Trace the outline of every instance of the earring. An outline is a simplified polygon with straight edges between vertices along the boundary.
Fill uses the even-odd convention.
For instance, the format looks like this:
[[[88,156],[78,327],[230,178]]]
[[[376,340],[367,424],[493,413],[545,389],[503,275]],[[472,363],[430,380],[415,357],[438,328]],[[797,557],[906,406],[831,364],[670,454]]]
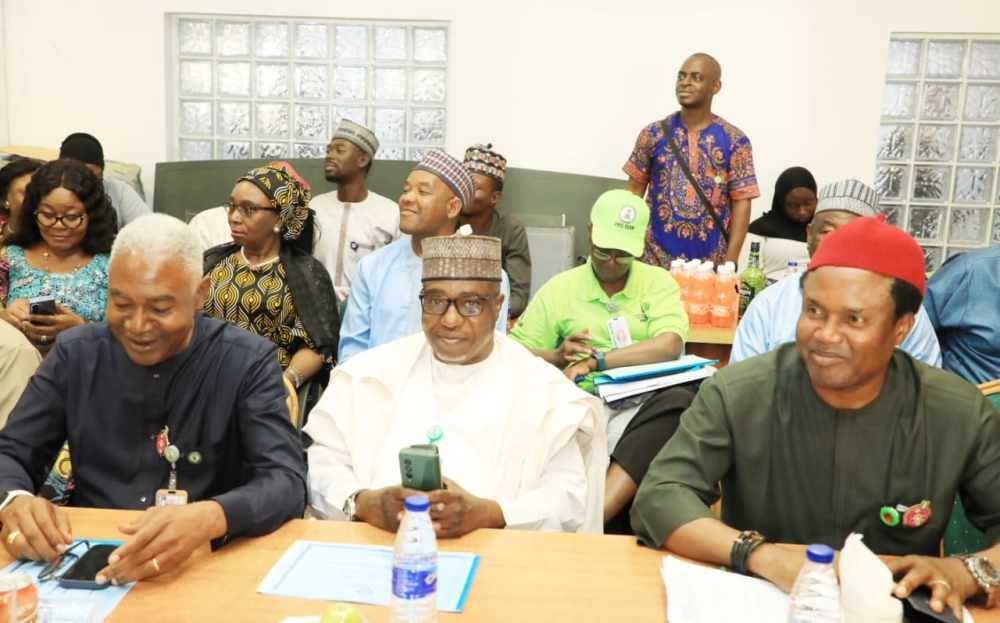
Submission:
[[[281,225],[275,225],[272,231],[277,234],[281,232]]]

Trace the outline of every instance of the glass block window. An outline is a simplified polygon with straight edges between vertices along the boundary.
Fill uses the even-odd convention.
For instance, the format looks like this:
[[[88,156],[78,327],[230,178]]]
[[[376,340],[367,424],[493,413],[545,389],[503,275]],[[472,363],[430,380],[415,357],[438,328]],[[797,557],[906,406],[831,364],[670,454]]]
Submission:
[[[998,156],[1000,140],[1000,37],[931,37],[894,35],[890,42],[878,140],[875,183],[887,221],[907,230],[923,247],[928,271],[936,270],[949,256],[979,247],[1000,243],[1000,189]]]
[[[430,149],[445,144],[447,108],[448,26],[442,23],[364,22],[331,20],[173,14],[169,53],[174,73],[168,103],[174,114],[169,130],[173,160],[273,158],[323,158],[328,141],[342,119],[350,119],[373,129],[381,144],[377,159],[418,159]]]

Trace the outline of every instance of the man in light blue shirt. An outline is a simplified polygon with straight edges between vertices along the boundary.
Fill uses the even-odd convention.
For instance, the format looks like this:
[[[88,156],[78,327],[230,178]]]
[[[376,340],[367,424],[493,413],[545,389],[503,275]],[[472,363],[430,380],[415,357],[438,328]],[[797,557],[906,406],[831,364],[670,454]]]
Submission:
[[[797,323],[802,307],[801,279],[804,272],[785,278],[766,288],[751,302],[737,327],[729,362],[734,363],[772,350],[781,344],[795,341]],[[827,234],[859,216],[877,216],[878,196],[874,190],[857,180],[843,180],[821,188],[813,219],[807,230],[807,247],[811,258]],[[925,311],[922,307],[915,319],[914,325],[906,339],[899,347],[916,358],[930,365],[941,367],[942,359],[937,337]]]
[[[59,158],[72,158],[83,162],[96,175],[102,180],[106,192],[118,216],[118,224],[120,228],[135,220],[152,212],[136,191],[124,181],[105,179],[103,173],[105,164],[102,144],[94,136],[84,133],[75,133],[68,136],[60,146]]]
[[[951,257],[928,281],[923,307],[940,340],[943,353],[943,367],[976,385],[1000,378],[1000,308],[997,303],[1000,286],[1000,246],[992,246]]]
[[[422,285],[422,240],[431,237],[455,234],[460,212],[472,199],[474,192],[474,181],[458,160],[440,150],[431,150],[409,175],[399,200],[400,218],[399,227],[403,237],[361,259],[350,290],[340,332],[338,363],[343,363],[356,354],[375,347],[422,331],[421,319],[422,313],[418,298]],[[505,300],[495,327],[498,331],[506,333],[510,289],[508,275],[503,271],[501,287]]]

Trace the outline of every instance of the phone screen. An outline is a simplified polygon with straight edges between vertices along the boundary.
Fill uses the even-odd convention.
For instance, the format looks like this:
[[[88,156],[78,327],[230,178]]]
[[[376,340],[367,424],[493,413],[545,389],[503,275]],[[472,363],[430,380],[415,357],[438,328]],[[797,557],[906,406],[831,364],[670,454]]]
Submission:
[[[102,569],[108,566],[108,558],[119,545],[99,544],[90,547],[60,578],[60,582],[94,582],[97,573]]]

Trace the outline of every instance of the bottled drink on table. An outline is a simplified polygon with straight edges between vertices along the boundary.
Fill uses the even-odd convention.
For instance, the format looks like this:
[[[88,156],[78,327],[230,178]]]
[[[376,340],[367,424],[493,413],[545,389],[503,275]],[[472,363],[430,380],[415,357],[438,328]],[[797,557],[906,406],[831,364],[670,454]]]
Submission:
[[[732,327],[735,321],[738,297],[736,290],[736,278],[734,270],[730,265],[720,266],[715,281],[714,294],[710,309],[710,322],[714,327],[725,328]]]
[[[795,274],[799,271],[798,262],[794,260],[790,260],[787,264],[785,272],[785,278]]]
[[[833,566],[834,552],[830,547],[820,544],[808,545],[806,552],[807,560],[799,573],[790,593],[788,623],[842,623],[843,616],[838,579]]]
[[[714,291],[714,282],[712,268],[704,264],[698,267],[696,276],[691,291],[691,300],[688,313],[690,325],[709,325],[709,313]]]
[[[760,267],[760,243],[755,241],[751,243],[751,249],[748,266],[741,275],[740,292],[740,303],[739,316],[741,319],[747,307],[756,295],[764,288],[765,282],[765,277]]]
[[[429,514],[429,499],[424,496],[414,495],[405,499],[405,513],[396,536],[393,558],[392,594],[389,623],[437,623],[437,574],[438,558],[435,533]]]

